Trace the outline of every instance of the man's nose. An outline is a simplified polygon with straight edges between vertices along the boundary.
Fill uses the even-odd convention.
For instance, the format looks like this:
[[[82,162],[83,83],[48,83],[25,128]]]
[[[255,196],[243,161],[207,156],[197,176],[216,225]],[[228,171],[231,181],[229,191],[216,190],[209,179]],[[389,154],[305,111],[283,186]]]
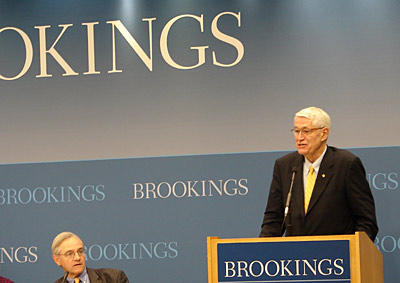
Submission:
[[[297,136],[296,135],[296,140],[303,140],[305,137],[303,133],[302,132],[301,130]]]

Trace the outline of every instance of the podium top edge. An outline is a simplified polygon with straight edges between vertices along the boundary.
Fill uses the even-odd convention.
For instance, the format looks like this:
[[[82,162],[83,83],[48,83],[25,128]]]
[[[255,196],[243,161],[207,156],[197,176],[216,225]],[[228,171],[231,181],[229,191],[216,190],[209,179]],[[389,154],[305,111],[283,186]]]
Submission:
[[[355,234],[337,235],[325,235],[305,236],[301,236],[279,237],[269,237],[247,238],[220,238],[216,236],[207,237],[207,241],[222,243],[229,243],[252,242],[281,242],[304,241],[322,241],[345,240],[353,240],[359,238],[360,234],[365,232],[356,232]]]

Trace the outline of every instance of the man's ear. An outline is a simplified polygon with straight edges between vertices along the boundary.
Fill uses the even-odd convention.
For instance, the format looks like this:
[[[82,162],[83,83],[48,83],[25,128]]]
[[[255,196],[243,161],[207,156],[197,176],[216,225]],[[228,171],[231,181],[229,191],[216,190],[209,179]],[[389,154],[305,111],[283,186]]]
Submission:
[[[61,263],[58,256],[54,254],[53,255],[53,259],[55,263],[61,267],[62,267]]]
[[[322,129],[322,133],[323,133],[322,137],[322,141],[326,141],[328,139],[329,133],[329,128],[326,127]]]

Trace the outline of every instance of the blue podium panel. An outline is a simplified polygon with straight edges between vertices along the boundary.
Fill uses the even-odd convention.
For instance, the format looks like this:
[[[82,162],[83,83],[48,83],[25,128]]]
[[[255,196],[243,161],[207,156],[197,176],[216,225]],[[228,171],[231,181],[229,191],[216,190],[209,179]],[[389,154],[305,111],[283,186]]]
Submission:
[[[218,282],[239,282],[243,283],[268,282],[294,282],[298,283],[307,282],[324,282],[328,283],[339,282],[350,282],[350,265],[349,240],[334,240],[330,241],[310,241],[276,242],[234,243],[220,243],[217,245],[218,257]]]

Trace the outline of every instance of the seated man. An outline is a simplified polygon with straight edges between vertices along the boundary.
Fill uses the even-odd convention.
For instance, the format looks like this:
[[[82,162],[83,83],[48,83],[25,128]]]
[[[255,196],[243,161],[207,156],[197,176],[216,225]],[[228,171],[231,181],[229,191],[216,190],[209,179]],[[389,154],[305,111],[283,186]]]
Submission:
[[[63,269],[65,273],[63,277],[62,277],[53,283],[81,283],[79,282],[90,283],[104,282],[111,283],[130,283],[124,272],[120,270],[111,268],[95,269],[87,268],[85,264],[86,260],[84,250],[84,245],[81,239],[73,233],[69,232],[62,232],[55,237],[52,244],[53,261]]]

